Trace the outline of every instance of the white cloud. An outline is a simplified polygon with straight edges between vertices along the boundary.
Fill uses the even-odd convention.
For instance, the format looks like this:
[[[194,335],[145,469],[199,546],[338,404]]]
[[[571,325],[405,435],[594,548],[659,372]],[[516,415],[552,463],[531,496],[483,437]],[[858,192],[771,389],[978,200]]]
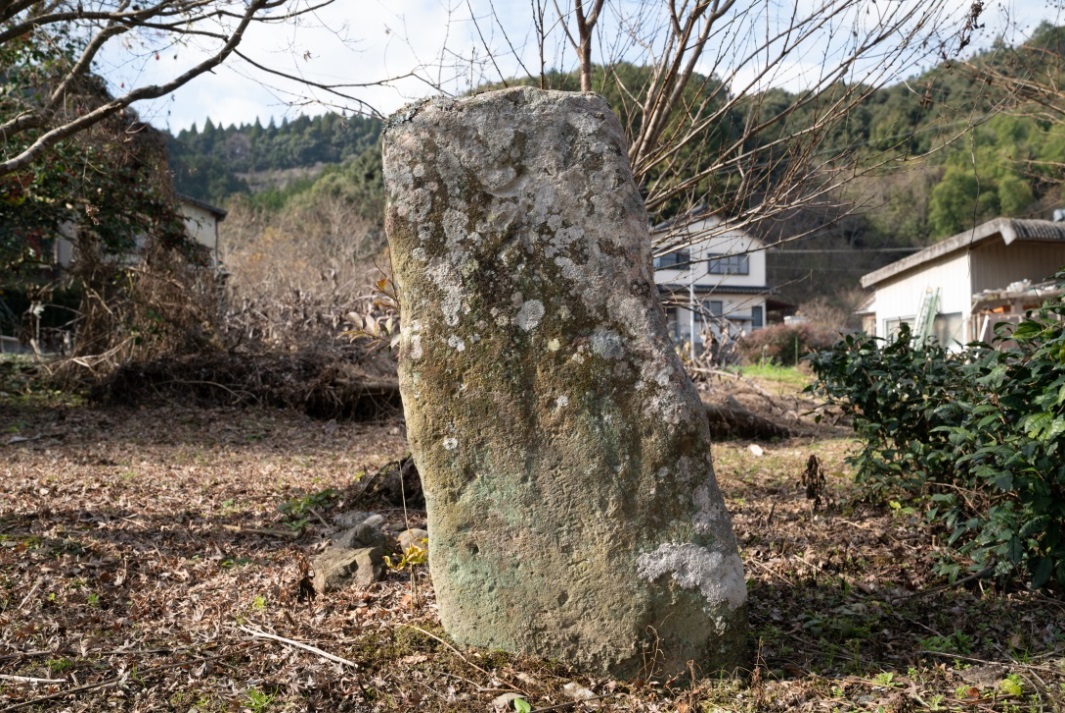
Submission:
[[[338,0],[299,25],[281,24],[252,27],[240,49],[257,62],[322,83],[369,83],[416,72],[456,93],[485,82],[522,73],[511,47],[533,73],[539,68],[528,4],[495,0],[499,23],[492,20],[489,0],[473,0],[481,33],[497,55],[498,69],[489,62],[475,26],[469,21],[466,0]],[[144,118],[159,126],[176,131],[196,124],[202,127],[206,118],[223,125],[318,113],[357,105],[324,92],[263,74],[234,56],[225,65],[197,78],[169,97],[134,105]],[[121,86],[162,80],[203,57],[203,46],[165,47],[156,58],[154,46],[112,49],[103,55],[98,68],[118,90]],[[1060,11],[1041,0],[1008,0],[990,6],[984,15],[985,28],[974,37],[973,48],[988,47],[997,35],[1013,43],[1027,36],[1043,18],[1060,23]],[[346,91],[386,115],[407,102],[435,93],[424,81],[408,77],[383,86],[352,88]],[[793,54],[766,85],[797,89],[821,74],[821,52],[815,43],[802,55]],[[560,32],[556,31],[547,50],[548,69],[573,60]],[[638,0],[613,0],[608,5],[640,10],[647,18],[658,13],[657,7]],[[757,63],[749,62],[734,68],[738,85],[754,75]],[[791,11],[774,1],[758,3],[758,13]],[[607,34],[618,35],[616,16],[606,15],[602,22]],[[949,9],[958,14],[966,12],[969,0],[949,0]],[[732,42],[736,37],[720,37],[716,43]],[[795,0],[805,9],[812,0]],[[872,67],[857,67],[857,72],[869,71]]]

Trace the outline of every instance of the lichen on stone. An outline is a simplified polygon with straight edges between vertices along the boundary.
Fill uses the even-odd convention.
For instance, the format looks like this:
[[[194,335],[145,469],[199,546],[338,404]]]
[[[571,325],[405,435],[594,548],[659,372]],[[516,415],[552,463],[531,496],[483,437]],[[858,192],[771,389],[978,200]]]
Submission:
[[[430,562],[443,625],[456,641],[569,660],[584,667],[626,677],[643,665],[648,630],[659,632],[664,671],[678,673],[694,658],[708,669],[740,663],[744,617],[735,586],[743,571],[708,457],[709,437],[701,404],[672,347],[652,276],[646,213],[628,167],[621,126],[600,97],[517,88],[456,101],[425,101],[390,122],[384,142],[388,234],[402,314],[399,373],[411,449],[422,475],[429,510]]]
[[[636,564],[639,576],[652,581],[669,574],[680,587],[700,590],[711,609],[726,605],[733,610],[740,608],[746,603],[747,596],[742,561],[736,553],[723,554],[692,543],[665,543],[652,552],[641,555]]]

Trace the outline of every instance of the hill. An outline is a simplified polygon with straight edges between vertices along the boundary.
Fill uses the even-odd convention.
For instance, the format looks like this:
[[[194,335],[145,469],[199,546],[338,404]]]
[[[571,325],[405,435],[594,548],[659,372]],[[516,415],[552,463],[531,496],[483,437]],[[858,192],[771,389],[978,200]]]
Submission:
[[[290,122],[286,120],[279,126],[272,121],[264,128],[259,122],[222,128],[207,118],[201,131],[195,126],[171,137],[168,145],[175,184],[180,192],[201,200],[222,204],[233,194],[287,188],[302,181],[314,180],[325,165],[342,163],[377,145],[382,122],[362,117],[343,117],[333,112],[314,117],[301,116]]]
[[[918,248],[995,216],[1046,217],[1062,202],[1060,165],[1065,165],[1065,126],[1054,103],[1030,88],[1060,86],[1065,29],[1044,24],[1021,47],[999,45],[967,61],[944,61],[928,71],[884,88],[868,90],[865,100],[842,120],[825,125],[814,149],[825,156],[825,172],[847,170],[847,178],[830,198],[796,209],[755,229],[766,241],[788,251],[771,254],[771,281],[785,299],[797,303],[855,286],[859,275],[899,257],[899,249]],[[171,140],[171,162],[178,191],[223,205],[229,200],[274,215],[329,195],[330,200],[380,202],[379,121],[327,114],[263,127],[260,123],[222,128],[207,120],[202,129],[185,130]],[[749,122],[789,111],[788,119],[745,140],[744,151],[766,146],[811,129],[846,88],[840,85],[814,96],[774,89],[751,97],[722,118],[710,141],[721,141]],[[712,205],[742,207],[745,196],[728,196],[733,184],[725,179],[707,193]],[[574,75],[555,73],[547,77],[552,87],[575,88]],[[638,82],[645,68],[626,66],[613,69]],[[687,206],[665,205],[655,218],[664,219]],[[599,87],[610,101],[615,90],[600,74]],[[357,212],[380,223],[371,205],[360,205]],[[761,181],[788,180],[767,170]],[[708,78],[704,92],[718,86]]]

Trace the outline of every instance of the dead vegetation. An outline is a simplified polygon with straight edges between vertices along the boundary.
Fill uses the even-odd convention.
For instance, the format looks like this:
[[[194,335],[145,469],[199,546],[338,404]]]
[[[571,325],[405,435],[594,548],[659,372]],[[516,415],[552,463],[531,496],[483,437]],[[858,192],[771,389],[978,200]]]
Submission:
[[[335,351],[310,350],[299,353],[248,353],[212,352],[159,359],[147,363],[131,362],[116,368],[88,392],[89,399],[100,404],[135,406],[139,404],[177,402],[210,406],[260,405],[294,409],[322,419],[372,420],[401,413],[402,408],[392,362],[388,360],[345,359]]]
[[[483,711],[518,696],[535,710],[716,711],[1060,711],[1065,680],[1065,606],[1045,593],[995,591],[979,578],[950,585],[931,572],[939,544],[912,511],[872,509],[854,501],[843,458],[853,444],[841,438],[716,443],[714,451],[717,472],[740,538],[749,580],[751,632],[748,667],[739,679],[723,681],[694,667],[689,681],[615,681],[578,674],[559,664],[455,646],[439,627],[426,566],[406,566],[370,589],[301,598],[300,581],[333,516],[353,508],[382,512],[392,529],[425,524],[422,511],[393,504],[368,475],[401,458],[406,446],[401,422],[317,421],[297,412],[257,408],[154,406],[90,409],[31,392],[24,384],[4,387],[0,429],[0,711],[194,711]],[[822,470],[803,479],[813,455]]]

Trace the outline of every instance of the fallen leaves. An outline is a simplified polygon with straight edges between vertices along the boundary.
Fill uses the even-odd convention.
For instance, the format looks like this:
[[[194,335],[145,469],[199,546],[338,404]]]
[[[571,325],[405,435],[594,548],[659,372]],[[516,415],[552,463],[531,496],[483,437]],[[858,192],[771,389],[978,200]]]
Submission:
[[[582,676],[561,665],[497,652],[470,652],[449,642],[440,627],[426,567],[406,567],[367,589],[312,596],[300,583],[330,519],[346,509],[374,508],[394,531],[425,525],[422,512],[404,523],[402,509],[363,503],[361,477],[401,458],[407,448],[395,423],[320,422],[280,410],[161,408],[97,410],[63,408],[63,437],[44,437],[5,448],[0,480],[0,711],[30,708],[84,712],[110,709],[223,711],[249,709],[254,699],[271,711],[484,711],[505,693],[537,710],[707,711],[919,710],[923,704],[998,712],[1035,696],[1050,709],[1064,677],[1065,606],[1039,594],[942,586],[931,571],[932,548],[918,518],[896,518],[852,500],[843,460],[851,444],[844,440],[764,442],[756,459],[745,443],[715,443],[715,465],[741,542],[749,580],[752,641],[762,642],[749,683],[720,681],[695,670],[694,681],[621,682]],[[57,413],[40,409],[0,411],[0,432],[23,436],[56,433]],[[814,452],[822,471],[817,483],[822,505],[810,501],[802,475]],[[296,530],[280,505],[307,502],[315,509]]]

